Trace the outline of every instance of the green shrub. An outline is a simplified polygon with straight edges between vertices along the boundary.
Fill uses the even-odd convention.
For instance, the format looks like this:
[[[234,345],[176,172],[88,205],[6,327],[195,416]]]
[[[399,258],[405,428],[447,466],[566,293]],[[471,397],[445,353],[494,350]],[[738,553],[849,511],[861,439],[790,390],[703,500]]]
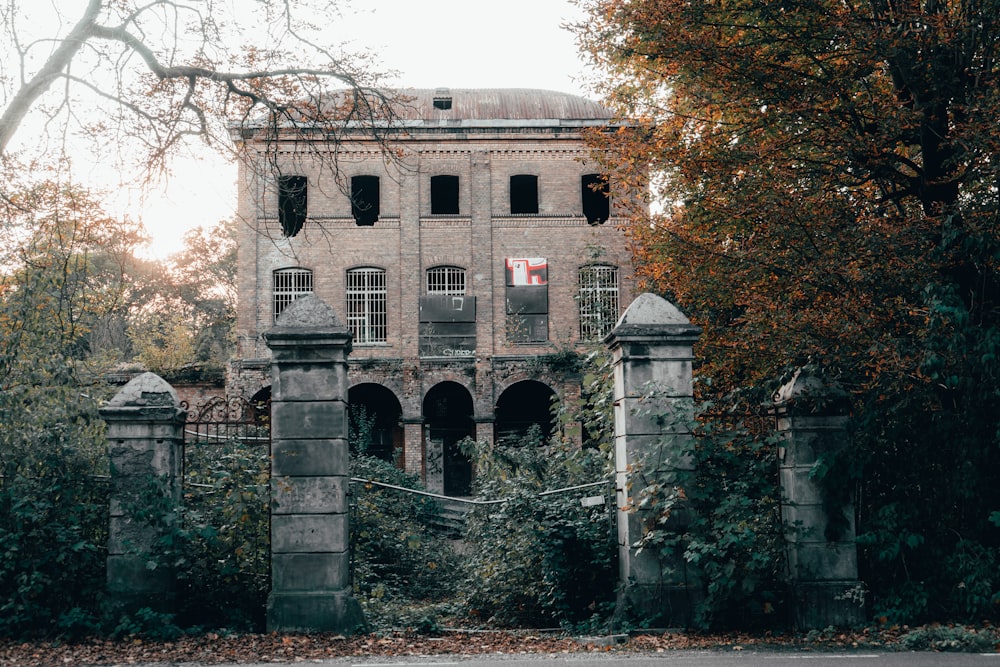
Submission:
[[[997,643],[997,638],[988,630],[978,630],[960,625],[952,626],[932,625],[911,630],[900,638],[901,645],[908,650],[919,651],[983,652],[993,652]]]
[[[555,624],[567,627],[581,626],[607,610],[614,597],[616,574],[614,560],[616,553],[607,504],[585,508],[580,501],[581,496],[599,496],[607,493],[608,487],[541,496],[542,492],[608,479],[608,459],[600,450],[582,449],[563,443],[540,445],[538,431],[534,431],[518,445],[508,446],[467,441],[465,448],[475,462],[477,472],[475,494],[479,500],[503,500],[498,503],[478,506],[469,517],[466,539],[468,546],[461,592],[468,613],[488,624],[545,627]]]
[[[178,533],[165,537],[163,545],[169,565],[175,569],[177,580],[177,619],[184,626],[202,626],[240,630],[263,630],[267,596],[270,589],[269,524],[270,520],[269,459],[267,446],[253,440],[218,443],[187,443],[185,483],[182,512],[183,522]]]
[[[53,635],[76,635],[88,633],[96,626],[105,585],[108,485],[99,475],[106,472],[106,461],[103,457],[103,423],[97,418],[94,404],[73,387],[14,387],[0,393],[0,583],[0,636]]]
[[[431,498],[367,483],[351,483],[351,528],[353,589],[360,600],[374,607],[392,601],[402,604],[414,601],[442,601],[454,592],[457,556],[446,538],[432,527],[441,507]],[[384,461],[370,456],[356,455],[351,460],[352,477],[418,490],[422,489],[418,479]],[[368,618],[369,622],[378,627],[379,618]]]

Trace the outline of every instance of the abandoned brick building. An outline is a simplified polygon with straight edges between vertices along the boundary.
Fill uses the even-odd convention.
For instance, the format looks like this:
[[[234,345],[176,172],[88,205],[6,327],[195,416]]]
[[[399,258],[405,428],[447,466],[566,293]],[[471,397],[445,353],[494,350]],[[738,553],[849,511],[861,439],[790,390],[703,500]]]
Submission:
[[[601,340],[633,297],[631,262],[623,232],[616,224],[616,208],[581,136],[582,129],[608,127],[611,114],[600,105],[577,96],[538,90],[406,90],[409,101],[399,108],[391,160],[380,143],[360,132],[336,149],[337,175],[321,167],[322,151],[299,142],[277,153],[279,177],[259,178],[254,164],[241,166],[239,214],[244,222],[239,243],[238,356],[229,375],[230,392],[266,399],[269,394],[269,351],[262,337],[293,298],[313,292],[330,305],[354,336],[349,365],[349,400],[353,411],[372,419],[370,452],[422,476],[428,488],[454,495],[468,493],[472,467],[455,445],[463,438],[497,439],[521,433],[532,423],[551,429],[550,404],[577,399],[581,390],[578,372],[557,361],[584,343]],[[267,147],[247,137],[249,159],[264,160]]]

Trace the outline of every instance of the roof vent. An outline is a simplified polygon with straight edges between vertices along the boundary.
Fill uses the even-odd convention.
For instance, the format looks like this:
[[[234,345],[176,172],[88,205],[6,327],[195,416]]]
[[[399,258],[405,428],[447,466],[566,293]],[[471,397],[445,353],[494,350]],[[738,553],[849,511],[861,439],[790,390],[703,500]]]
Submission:
[[[452,97],[448,88],[439,88],[435,90],[433,101],[433,105],[435,109],[444,110],[450,110],[452,107]]]

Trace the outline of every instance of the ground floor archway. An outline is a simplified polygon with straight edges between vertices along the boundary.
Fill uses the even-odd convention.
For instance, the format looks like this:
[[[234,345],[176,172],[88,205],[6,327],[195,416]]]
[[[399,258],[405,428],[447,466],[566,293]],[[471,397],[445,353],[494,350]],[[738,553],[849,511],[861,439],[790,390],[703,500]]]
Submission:
[[[538,425],[543,443],[548,441],[554,431],[554,419],[553,408],[557,400],[555,392],[545,384],[532,380],[523,380],[512,385],[502,392],[497,401],[495,413],[494,438],[497,443],[515,444],[528,435],[531,426]]]
[[[433,386],[424,397],[423,406],[425,461],[425,484],[429,490],[452,496],[462,496],[471,494],[472,476],[472,462],[460,450],[459,444],[465,437],[475,437],[475,429],[473,399],[468,390],[458,383],[447,381]]]
[[[363,451],[368,455],[399,465],[403,444],[403,429],[400,423],[401,409],[400,403],[392,391],[381,385],[374,383],[361,383],[350,388],[348,394],[351,448],[355,451]]]

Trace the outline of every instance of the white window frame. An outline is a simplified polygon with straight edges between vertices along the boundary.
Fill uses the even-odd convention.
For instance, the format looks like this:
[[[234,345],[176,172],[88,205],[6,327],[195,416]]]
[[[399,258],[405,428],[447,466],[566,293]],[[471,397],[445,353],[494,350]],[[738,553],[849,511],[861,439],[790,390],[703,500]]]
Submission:
[[[437,266],[427,269],[426,274],[426,294],[431,295],[466,295],[466,270],[459,267],[453,266]]]
[[[272,310],[273,314],[272,321],[276,322],[281,313],[297,298],[313,293],[313,274],[312,270],[299,267],[292,267],[273,270],[272,275]]]
[[[619,268],[613,265],[593,264],[579,268],[578,291],[580,340],[595,341],[603,339],[613,328],[618,317],[619,309]]]
[[[375,267],[359,267],[347,270],[346,277],[347,324],[353,336],[353,342],[356,346],[387,343],[387,291],[385,270]]]

